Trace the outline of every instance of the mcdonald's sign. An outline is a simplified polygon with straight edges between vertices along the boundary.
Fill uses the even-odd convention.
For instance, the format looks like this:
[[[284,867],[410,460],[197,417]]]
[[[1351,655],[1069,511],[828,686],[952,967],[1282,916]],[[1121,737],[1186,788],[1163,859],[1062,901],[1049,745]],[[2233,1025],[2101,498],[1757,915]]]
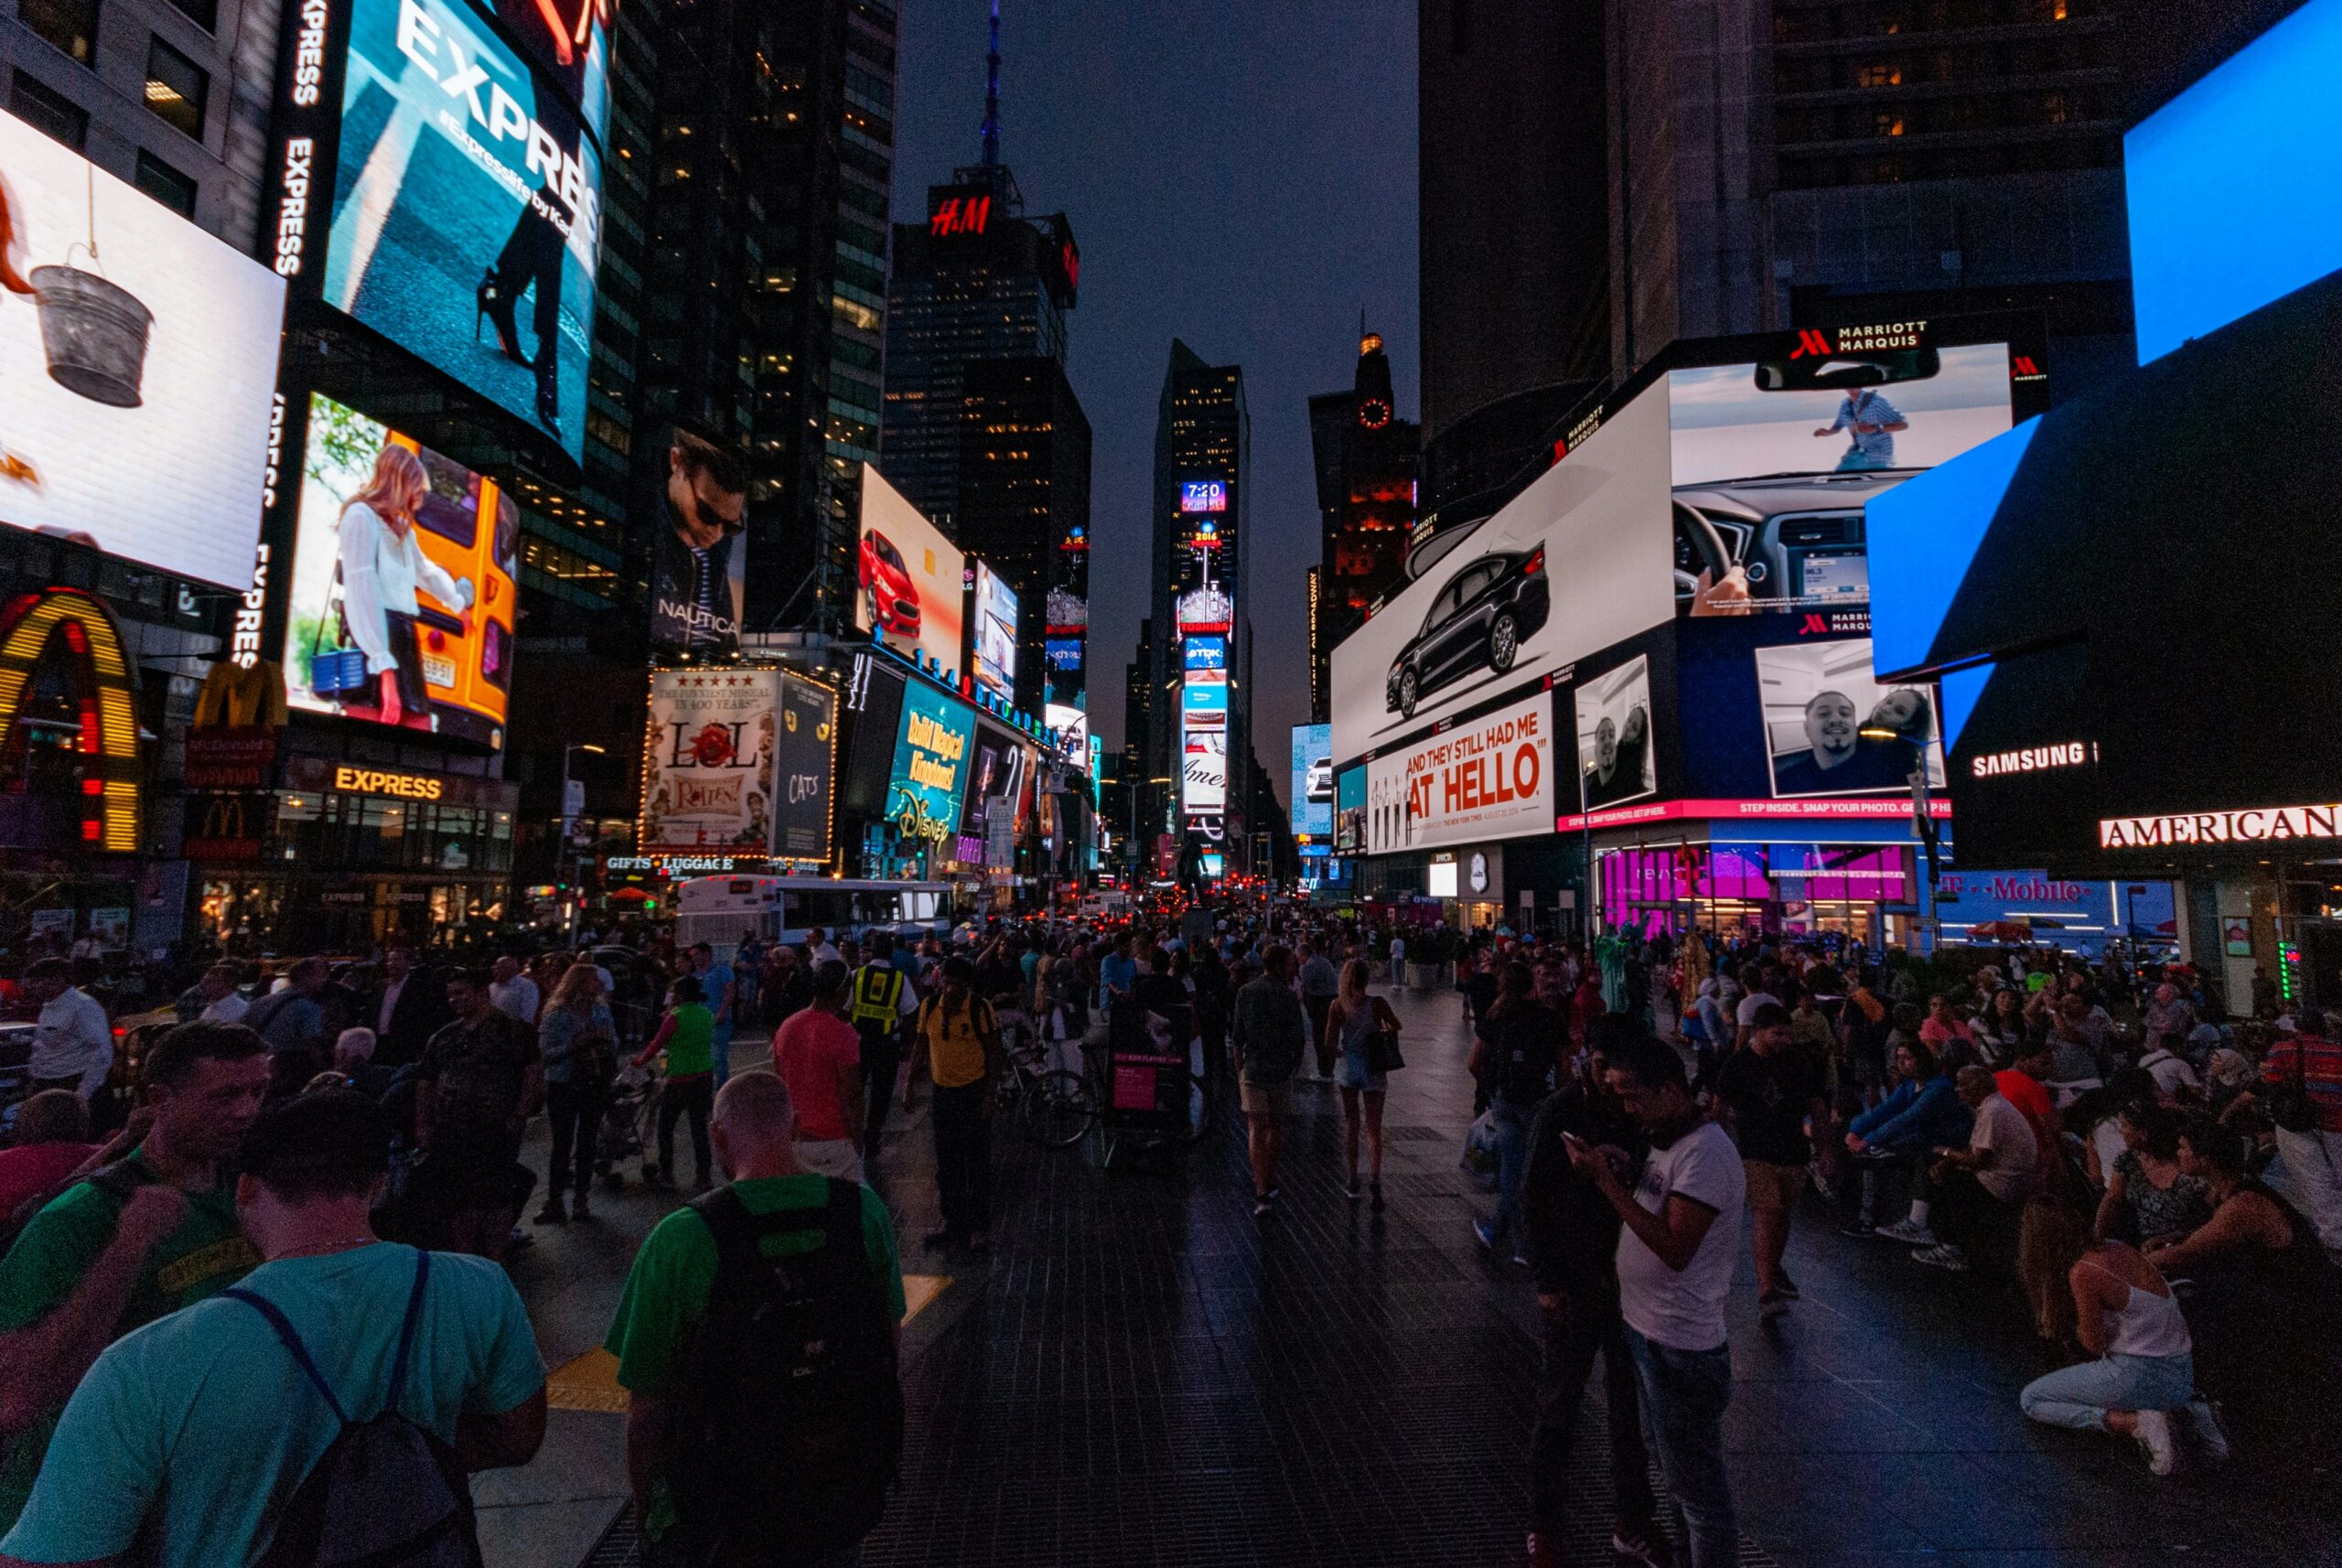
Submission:
[[[258,860],[262,853],[261,829],[266,819],[270,798],[261,794],[197,794],[188,798],[186,831],[181,853],[189,860],[206,862],[235,862]]]
[[[110,854],[131,854],[139,849],[141,770],[130,669],[119,632],[101,602],[75,589],[53,588],[17,596],[0,607],[0,736],[14,735],[37,669],[60,641],[70,660],[69,685],[81,719],[75,748],[81,756],[81,842],[85,848]]]

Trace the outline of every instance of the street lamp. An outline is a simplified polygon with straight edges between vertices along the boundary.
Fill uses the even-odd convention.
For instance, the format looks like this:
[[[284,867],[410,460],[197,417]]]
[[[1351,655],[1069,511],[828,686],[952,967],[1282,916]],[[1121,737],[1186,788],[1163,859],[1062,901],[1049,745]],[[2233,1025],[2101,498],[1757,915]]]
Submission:
[[[584,793],[582,781],[572,779],[573,756],[581,751],[595,755],[606,755],[606,746],[592,743],[570,743],[564,747],[561,844],[556,862],[557,868],[561,855],[569,855],[581,885],[571,906],[570,935],[575,938],[583,903],[582,869],[572,849],[575,821],[583,813]]]

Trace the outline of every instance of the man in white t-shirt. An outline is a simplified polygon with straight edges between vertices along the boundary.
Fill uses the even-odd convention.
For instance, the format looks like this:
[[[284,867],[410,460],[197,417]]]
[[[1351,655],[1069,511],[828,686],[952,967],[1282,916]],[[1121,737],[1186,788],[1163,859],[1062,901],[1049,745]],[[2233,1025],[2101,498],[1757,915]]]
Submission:
[[[2014,1235],[2023,1204],[2035,1191],[2040,1173],[2041,1144],[2033,1123],[2020,1109],[1996,1090],[1993,1071],[1978,1065],[1962,1068],[1955,1078],[1956,1091],[1976,1114],[1966,1148],[1939,1147],[1915,1184],[1910,1218],[1893,1230],[1895,1240],[1919,1242],[1914,1260],[1952,1272],[1965,1272],[1974,1247],[1996,1228]]]
[[[1660,1043],[1644,1038],[1612,1051],[1607,1070],[1610,1085],[1651,1138],[1651,1153],[1630,1187],[1618,1168],[1624,1155],[1570,1141],[1572,1164],[1607,1197],[1624,1222],[1617,1259],[1627,1335],[1669,1491],[1682,1515],[1692,1568],[1730,1568],[1738,1556],[1736,1519],[1724,1461],[1720,1422],[1730,1398],[1731,1374],[1724,1310],[1736,1260],[1746,1197],[1745,1175],[1737,1151],[1719,1125],[1701,1119],[1679,1055]]]

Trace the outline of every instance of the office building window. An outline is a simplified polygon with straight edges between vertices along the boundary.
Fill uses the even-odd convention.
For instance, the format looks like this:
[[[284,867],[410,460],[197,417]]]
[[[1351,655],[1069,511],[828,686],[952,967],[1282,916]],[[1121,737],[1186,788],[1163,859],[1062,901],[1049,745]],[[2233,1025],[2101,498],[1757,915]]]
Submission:
[[[20,70],[14,71],[9,105],[11,113],[78,152],[84,147],[89,116],[86,109]]]
[[[218,0],[172,0],[173,5],[207,32],[216,31]]]
[[[209,76],[199,65],[159,38],[151,38],[145,91],[147,106],[161,118],[192,138],[201,139]]]
[[[92,65],[100,0],[18,0],[18,18],[36,34],[85,67]]]
[[[141,148],[136,155],[134,183],[140,189],[189,220],[194,220],[199,187],[194,179]]]

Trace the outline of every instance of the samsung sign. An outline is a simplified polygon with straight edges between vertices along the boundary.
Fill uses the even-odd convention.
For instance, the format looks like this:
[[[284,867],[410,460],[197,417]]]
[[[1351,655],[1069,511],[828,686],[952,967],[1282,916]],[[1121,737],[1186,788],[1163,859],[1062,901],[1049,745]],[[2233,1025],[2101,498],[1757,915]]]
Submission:
[[[2100,849],[2146,849],[2265,843],[2296,839],[2342,839],[2342,804],[2318,804],[2141,817],[2101,819],[2098,826]]]
[[[2094,747],[2089,742],[2073,742],[1975,756],[1971,762],[1971,775],[1978,779],[2079,767],[2093,760]]]

